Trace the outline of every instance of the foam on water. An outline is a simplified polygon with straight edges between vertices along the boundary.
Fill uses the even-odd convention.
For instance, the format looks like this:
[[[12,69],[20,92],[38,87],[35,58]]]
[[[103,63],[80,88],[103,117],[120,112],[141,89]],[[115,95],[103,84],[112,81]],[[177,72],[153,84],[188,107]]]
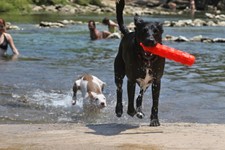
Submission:
[[[70,91],[64,93],[59,91],[51,90],[50,92],[46,92],[42,90],[36,90],[32,95],[32,101],[34,101],[38,103],[46,106],[61,107],[65,107],[67,108],[72,106],[72,92]],[[81,107],[82,107],[82,101],[78,99],[76,106]]]

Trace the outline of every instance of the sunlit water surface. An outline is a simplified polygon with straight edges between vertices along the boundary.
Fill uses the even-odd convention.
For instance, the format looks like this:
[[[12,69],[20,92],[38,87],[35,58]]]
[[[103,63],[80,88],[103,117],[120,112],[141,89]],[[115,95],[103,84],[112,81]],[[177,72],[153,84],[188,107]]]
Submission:
[[[116,99],[116,90],[114,82],[113,62],[118,49],[120,39],[114,39],[94,41],[90,41],[87,25],[70,25],[63,28],[41,28],[37,27],[36,23],[20,23],[14,22],[23,30],[15,31],[8,31],[12,34],[15,43],[21,54],[17,61],[12,61],[5,59],[0,59],[0,123],[51,123],[62,122],[85,123],[132,123],[149,122],[150,110],[152,104],[150,88],[145,94],[144,99],[144,106],[145,118],[141,120],[130,117],[126,114],[127,99],[126,86],[126,80],[124,83],[124,113],[121,118],[117,118],[114,111]],[[159,117],[162,122],[187,122],[210,123],[225,123],[225,96],[224,92],[225,86],[225,44],[221,43],[209,43],[189,42],[177,43],[164,41],[164,44],[193,54],[196,58],[196,62],[191,68],[172,61],[167,60],[164,75],[162,79],[162,83],[159,108]],[[93,113],[89,110],[83,110],[81,94],[78,95],[78,102],[76,106],[71,105],[73,83],[76,78],[85,73],[89,73],[97,76],[107,84],[104,92],[107,98],[108,106],[99,113]],[[219,37],[224,37],[225,29],[221,27],[194,27],[174,28],[164,27],[164,36],[168,34],[176,36],[182,35],[189,38],[198,35],[214,38]],[[108,30],[104,25],[98,25],[99,30]],[[152,18],[157,21],[161,18]],[[8,52],[11,53],[9,48]]]

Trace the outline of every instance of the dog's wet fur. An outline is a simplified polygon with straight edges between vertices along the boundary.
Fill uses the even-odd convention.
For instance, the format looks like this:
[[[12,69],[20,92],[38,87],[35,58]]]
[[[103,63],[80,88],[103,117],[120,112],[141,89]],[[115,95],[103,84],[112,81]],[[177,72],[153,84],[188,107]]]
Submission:
[[[105,87],[105,82],[101,81],[100,79],[93,75],[89,74],[85,74],[75,80],[73,87],[73,96],[72,105],[75,105],[77,100],[77,92],[80,91],[81,91],[84,103],[88,103],[87,102],[93,106],[96,106],[96,108],[101,108],[99,109],[106,107],[106,99],[103,93],[104,85]],[[90,106],[89,108],[91,108]]]
[[[124,24],[123,17],[123,11],[125,3],[124,0],[117,0],[116,7],[117,22],[118,22],[120,30],[124,36],[121,41],[119,46],[119,50],[114,63],[115,82],[117,87],[117,101],[115,110],[117,117],[121,117],[123,113],[122,92],[123,79],[126,76],[128,80],[127,83],[128,103],[128,107],[127,112],[132,118],[135,114],[139,118],[143,118],[144,114],[142,111],[142,101],[144,93],[151,84],[152,86],[152,96],[153,102],[151,111],[150,122],[150,126],[159,126],[160,124],[158,117],[158,106],[160,91],[161,79],[163,75],[165,63],[165,58],[146,52],[143,49],[140,45],[141,42],[146,46],[153,47],[158,43],[162,44],[162,36],[163,30],[162,23],[156,22],[147,22],[137,15],[134,17],[135,31],[130,33]],[[136,110],[134,104],[136,82],[140,88],[139,94],[136,100]]]

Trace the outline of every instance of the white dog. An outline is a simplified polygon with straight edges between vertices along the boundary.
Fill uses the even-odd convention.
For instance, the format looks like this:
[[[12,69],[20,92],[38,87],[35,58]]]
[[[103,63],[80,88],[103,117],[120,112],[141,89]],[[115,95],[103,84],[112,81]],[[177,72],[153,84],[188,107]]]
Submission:
[[[89,74],[85,74],[76,80],[73,86],[73,98],[72,105],[74,105],[76,104],[77,96],[77,91],[80,90],[82,94],[83,99],[85,100],[89,100],[90,103],[93,104],[99,108],[103,108],[106,107],[106,99],[102,92],[104,87],[106,84],[98,78],[95,76]]]

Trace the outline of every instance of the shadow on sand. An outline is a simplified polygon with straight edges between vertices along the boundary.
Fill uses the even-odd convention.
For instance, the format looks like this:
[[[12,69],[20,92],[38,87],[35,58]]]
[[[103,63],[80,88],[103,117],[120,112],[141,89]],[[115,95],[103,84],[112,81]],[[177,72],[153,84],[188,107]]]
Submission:
[[[122,124],[111,123],[109,124],[91,124],[85,125],[89,128],[95,131],[93,132],[86,132],[86,133],[98,135],[111,136],[120,134],[120,133],[129,129],[139,128],[139,125]]]

